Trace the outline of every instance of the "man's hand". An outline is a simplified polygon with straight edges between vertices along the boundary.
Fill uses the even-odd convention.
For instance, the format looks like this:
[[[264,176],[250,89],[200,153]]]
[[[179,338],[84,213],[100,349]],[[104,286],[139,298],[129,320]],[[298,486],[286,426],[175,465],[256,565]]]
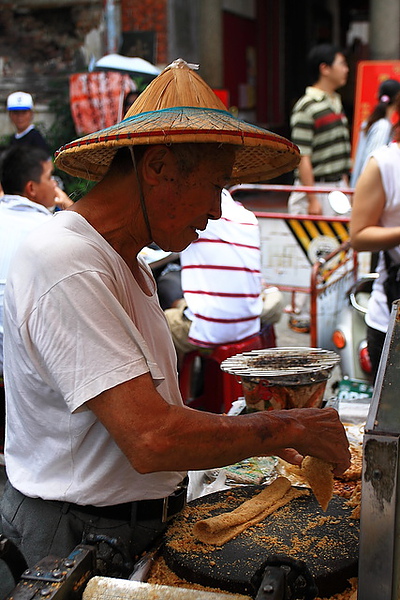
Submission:
[[[331,408],[320,409],[302,408],[303,409],[279,410],[275,414],[282,423],[275,428],[286,437],[294,436],[289,446],[281,449],[277,454],[286,461],[296,465],[300,464],[304,456],[309,455],[319,458],[334,465],[334,475],[340,475],[350,467],[350,458],[349,445],[345,430],[335,409]],[[268,411],[269,417],[274,417],[274,411]],[[286,436],[284,432],[287,428]]]
[[[63,210],[73,205],[74,203],[69,197],[63,190],[57,186],[56,185],[55,192],[55,196],[54,200],[55,202],[55,206]]]
[[[302,186],[311,187],[315,185],[314,175],[313,170],[313,166],[309,155],[302,155],[299,166],[299,178]],[[322,207],[318,199],[318,195],[314,193],[307,193],[308,205],[308,214],[313,215],[322,215]]]
[[[322,215],[322,207],[320,203],[316,194],[308,194],[309,203],[308,208],[308,214],[313,215]]]

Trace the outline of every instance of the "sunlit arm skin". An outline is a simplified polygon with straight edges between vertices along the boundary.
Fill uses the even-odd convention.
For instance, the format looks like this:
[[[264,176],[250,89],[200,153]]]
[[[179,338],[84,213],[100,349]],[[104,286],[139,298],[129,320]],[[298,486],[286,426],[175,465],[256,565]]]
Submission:
[[[196,470],[232,464],[247,457],[265,455],[278,455],[294,464],[300,464],[304,455],[313,455],[334,464],[336,475],[349,467],[348,441],[335,409],[300,409],[267,411],[235,417],[214,414],[183,407],[169,405],[158,393],[149,374],[145,374],[104,392],[86,404],[96,414],[136,470],[142,473],[170,470]]]
[[[313,170],[310,156],[302,156],[298,167],[299,173],[299,178],[303,186],[309,186],[311,187],[315,185]],[[318,198],[317,194],[311,193],[307,194],[309,204],[308,205],[308,214],[315,215],[322,215],[322,208]]]
[[[357,182],[353,198],[353,202],[350,226],[350,232],[351,244],[354,249],[358,251],[370,251],[375,252],[381,250],[387,250],[400,244],[400,226],[392,227],[383,227],[379,224],[380,218],[384,209],[386,200],[379,167],[375,158],[371,157],[359,178]]]

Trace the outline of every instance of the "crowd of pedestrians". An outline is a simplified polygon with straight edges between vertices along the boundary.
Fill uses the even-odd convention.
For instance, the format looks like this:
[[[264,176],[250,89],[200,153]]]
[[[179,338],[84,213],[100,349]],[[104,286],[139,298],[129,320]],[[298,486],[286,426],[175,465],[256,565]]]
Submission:
[[[361,126],[357,148],[353,152],[355,159],[352,167],[350,138],[348,122],[338,91],[346,84],[349,72],[345,52],[334,45],[325,43],[312,47],[307,57],[308,83],[304,94],[295,102],[290,117],[290,137],[300,150],[300,163],[294,171],[293,185],[332,189],[354,187],[371,153],[380,146],[388,144],[394,138],[393,123],[400,83],[393,79],[382,81],[377,92],[377,105]],[[18,90],[7,97],[7,109],[9,117],[15,128],[15,133],[9,137],[9,146],[34,146],[40,148],[50,156],[49,144],[34,124],[34,104],[32,94]],[[218,305],[214,281],[221,280],[209,268],[208,273],[214,282],[208,293],[201,296],[189,292],[185,295],[180,286],[181,300],[180,309],[185,320],[188,342],[184,342],[189,347],[197,337],[195,330],[200,322],[206,327],[218,322],[218,314],[199,317],[202,311],[188,309],[188,298],[201,298],[206,304],[213,297],[214,307]],[[328,194],[294,191],[289,195],[287,211],[292,214],[331,216],[335,214],[328,200]],[[288,324],[294,331],[310,333],[310,299],[308,293],[297,293],[289,317]],[[175,269],[168,269],[167,277],[160,278],[160,291],[169,287],[169,296],[176,294],[173,282],[180,281],[181,274],[179,262]],[[235,328],[239,322],[229,317],[224,342],[237,338]],[[124,114],[131,106],[139,94],[128,93],[124,101]],[[160,300],[163,308],[173,308],[172,303],[164,302],[160,292]],[[185,267],[185,276],[194,273]],[[246,319],[246,315],[241,313],[237,319]],[[243,262],[246,254],[243,250],[241,258]],[[255,316],[259,319],[261,314],[258,310]],[[282,305],[278,300],[278,312]],[[198,247],[205,249],[205,243]],[[248,298],[255,297],[249,292]],[[0,318],[0,336],[2,323]],[[64,193],[60,190],[59,197]]]
[[[307,57],[308,83],[304,94],[295,102],[290,117],[290,138],[300,149],[300,163],[294,171],[293,185],[332,189],[354,187],[372,152],[394,139],[393,124],[400,84],[398,80],[390,79],[382,81],[377,92],[377,104],[360,129],[358,144],[354,151],[355,161],[352,168],[350,138],[348,122],[338,91],[346,84],[349,71],[344,50],[327,43],[312,47]],[[198,337],[198,323],[207,328],[222,322],[217,310],[213,315],[213,311],[218,305],[218,292],[223,299],[225,291],[215,292],[221,286],[221,278],[208,267],[207,273],[213,282],[207,294],[193,294],[190,284],[186,294],[182,291],[179,259],[167,272],[167,276],[160,278],[160,300],[163,308],[176,310],[176,305],[181,299],[180,308],[187,338],[183,346],[190,348]],[[7,97],[7,111],[15,129],[8,142],[10,147],[38,147],[50,157],[50,145],[34,124],[34,104],[32,94],[22,91],[16,91]],[[287,211],[291,214],[317,215],[330,216],[335,214],[328,200],[328,194],[294,191],[289,195]],[[310,333],[310,294],[298,292],[287,324],[296,332]],[[225,325],[226,334],[219,342],[237,339],[237,329],[239,321],[250,323],[243,311],[234,319],[230,312]],[[207,317],[201,316],[202,311],[191,309],[189,304],[200,297],[204,303],[215,307],[207,312]],[[262,302],[248,289],[247,301],[241,300],[245,305],[251,297],[258,307],[252,318],[260,319]],[[59,209],[71,203],[62,190],[57,187]],[[131,106],[139,94],[128,93],[124,101],[124,114]],[[240,257],[245,269],[245,258],[250,251],[243,251]],[[213,343],[213,335],[209,335],[210,341],[200,340],[199,345]],[[185,277],[192,276],[193,269],[184,268]],[[277,309],[281,316],[282,299],[277,299]],[[1,273],[4,286],[6,268],[3,263]],[[175,336],[176,324],[174,318],[172,329]],[[0,337],[2,330],[2,320],[0,314]],[[197,245],[205,251],[205,243]],[[177,341],[177,352],[179,347],[183,343]],[[181,259],[190,255],[188,250]],[[174,288],[179,279],[178,291]],[[173,295],[174,304],[168,300]],[[7,210],[3,200],[3,212]],[[223,218],[224,223],[228,223],[229,219]],[[222,300],[222,305],[226,307],[226,301]],[[237,245],[237,239],[231,241]]]
[[[354,205],[351,217],[351,243],[356,250],[373,251],[372,269],[377,256],[379,277],[375,283],[367,317],[368,329],[368,344],[373,366],[373,378],[376,374],[389,318],[383,287],[389,264],[397,264],[399,251],[397,238],[384,233],[382,238],[374,235],[374,227],[382,228],[395,225],[394,214],[397,210],[395,169],[400,166],[397,143],[400,100],[400,81],[393,79],[383,79],[378,88],[376,105],[362,124],[359,133],[357,146],[351,151],[348,123],[338,90],[346,84],[349,70],[344,52],[331,44],[321,44],[312,48],[307,58],[311,85],[307,87],[304,95],[295,103],[290,120],[292,141],[298,145],[301,153],[300,163],[295,173],[294,185],[332,189],[337,188],[355,188]],[[327,193],[293,191],[288,198],[288,213],[293,214],[336,216],[335,211],[331,204]],[[310,297],[308,293],[297,292],[288,324],[294,331],[306,333],[310,332]],[[390,157],[391,171],[383,167],[383,157]],[[373,193],[377,194],[380,189],[380,201],[370,202]],[[389,249],[391,253],[379,254],[381,250]],[[351,153],[354,157],[354,165],[351,159]],[[389,235],[390,243],[384,236]],[[388,180],[391,187],[387,189]]]

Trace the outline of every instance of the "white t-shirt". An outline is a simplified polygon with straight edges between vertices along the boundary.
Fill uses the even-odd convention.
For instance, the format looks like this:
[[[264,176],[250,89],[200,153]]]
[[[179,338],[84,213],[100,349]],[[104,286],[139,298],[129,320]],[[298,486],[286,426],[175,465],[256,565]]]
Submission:
[[[48,220],[53,216],[47,208],[24,197],[17,195],[7,195],[0,197],[0,374],[3,370],[3,305],[4,289],[11,261],[20,243],[27,235],[31,231],[40,224]]]
[[[143,475],[136,472],[92,411],[86,409],[85,402],[106,390],[149,371],[163,399],[171,404],[182,405],[177,378],[175,352],[164,315],[158,303],[154,279],[144,260],[141,265],[152,291],[151,298],[142,291],[125,262],[104,239],[83,217],[73,212],[59,212],[53,220],[34,231],[21,246],[15,257],[15,265],[7,282],[5,298],[5,334],[4,363],[7,409],[5,456],[8,476],[12,485],[28,496],[102,506],[143,499],[164,497],[172,492],[186,473],[162,472]]]
[[[364,122],[360,130],[359,137],[354,165],[351,176],[350,183],[350,187],[355,187],[357,181],[369,157],[373,151],[391,142],[393,138],[393,126],[389,119],[383,118],[375,122],[370,128],[366,135],[365,130],[366,122]]]
[[[382,182],[386,198],[385,206],[378,225],[385,227],[389,227],[400,226],[400,149],[397,143],[391,143],[390,145],[382,147],[372,153],[378,164],[381,174]],[[387,331],[390,315],[386,297],[383,288],[383,283],[386,278],[386,269],[383,255],[381,251],[376,271],[379,273],[379,278],[373,283],[373,290],[368,305],[368,311],[366,317],[366,323],[371,327],[379,331],[383,332]],[[400,246],[397,246],[388,251],[394,263],[400,263]]]
[[[204,346],[231,342],[239,340],[255,334],[260,330],[260,316],[262,308],[261,288],[262,290],[260,239],[258,221],[254,214],[235,201],[226,189],[222,191],[222,217],[218,220],[210,220],[205,230],[199,234],[199,238],[181,253],[181,277],[183,293],[188,306],[187,316],[192,321],[188,339],[196,345]]]

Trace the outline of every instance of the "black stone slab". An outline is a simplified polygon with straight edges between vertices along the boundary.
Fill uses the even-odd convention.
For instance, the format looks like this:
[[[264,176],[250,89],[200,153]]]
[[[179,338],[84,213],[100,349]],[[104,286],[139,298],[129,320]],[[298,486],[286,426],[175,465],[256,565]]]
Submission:
[[[271,555],[281,554],[305,562],[315,580],[320,596],[327,597],[340,592],[348,587],[348,579],[357,576],[358,556],[359,521],[351,518],[352,508],[347,506],[346,500],[335,495],[329,505],[328,510],[324,513],[312,494],[295,499],[287,505],[278,509],[263,521],[240,534],[220,547],[203,544],[194,538],[191,531],[194,523],[198,520],[233,510],[237,506],[260,491],[263,487],[254,485],[234,488],[204,496],[188,504],[185,510],[166,531],[163,553],[164,559],[171,570],[187,581],[236,593],[255,595],[251,579]]]

